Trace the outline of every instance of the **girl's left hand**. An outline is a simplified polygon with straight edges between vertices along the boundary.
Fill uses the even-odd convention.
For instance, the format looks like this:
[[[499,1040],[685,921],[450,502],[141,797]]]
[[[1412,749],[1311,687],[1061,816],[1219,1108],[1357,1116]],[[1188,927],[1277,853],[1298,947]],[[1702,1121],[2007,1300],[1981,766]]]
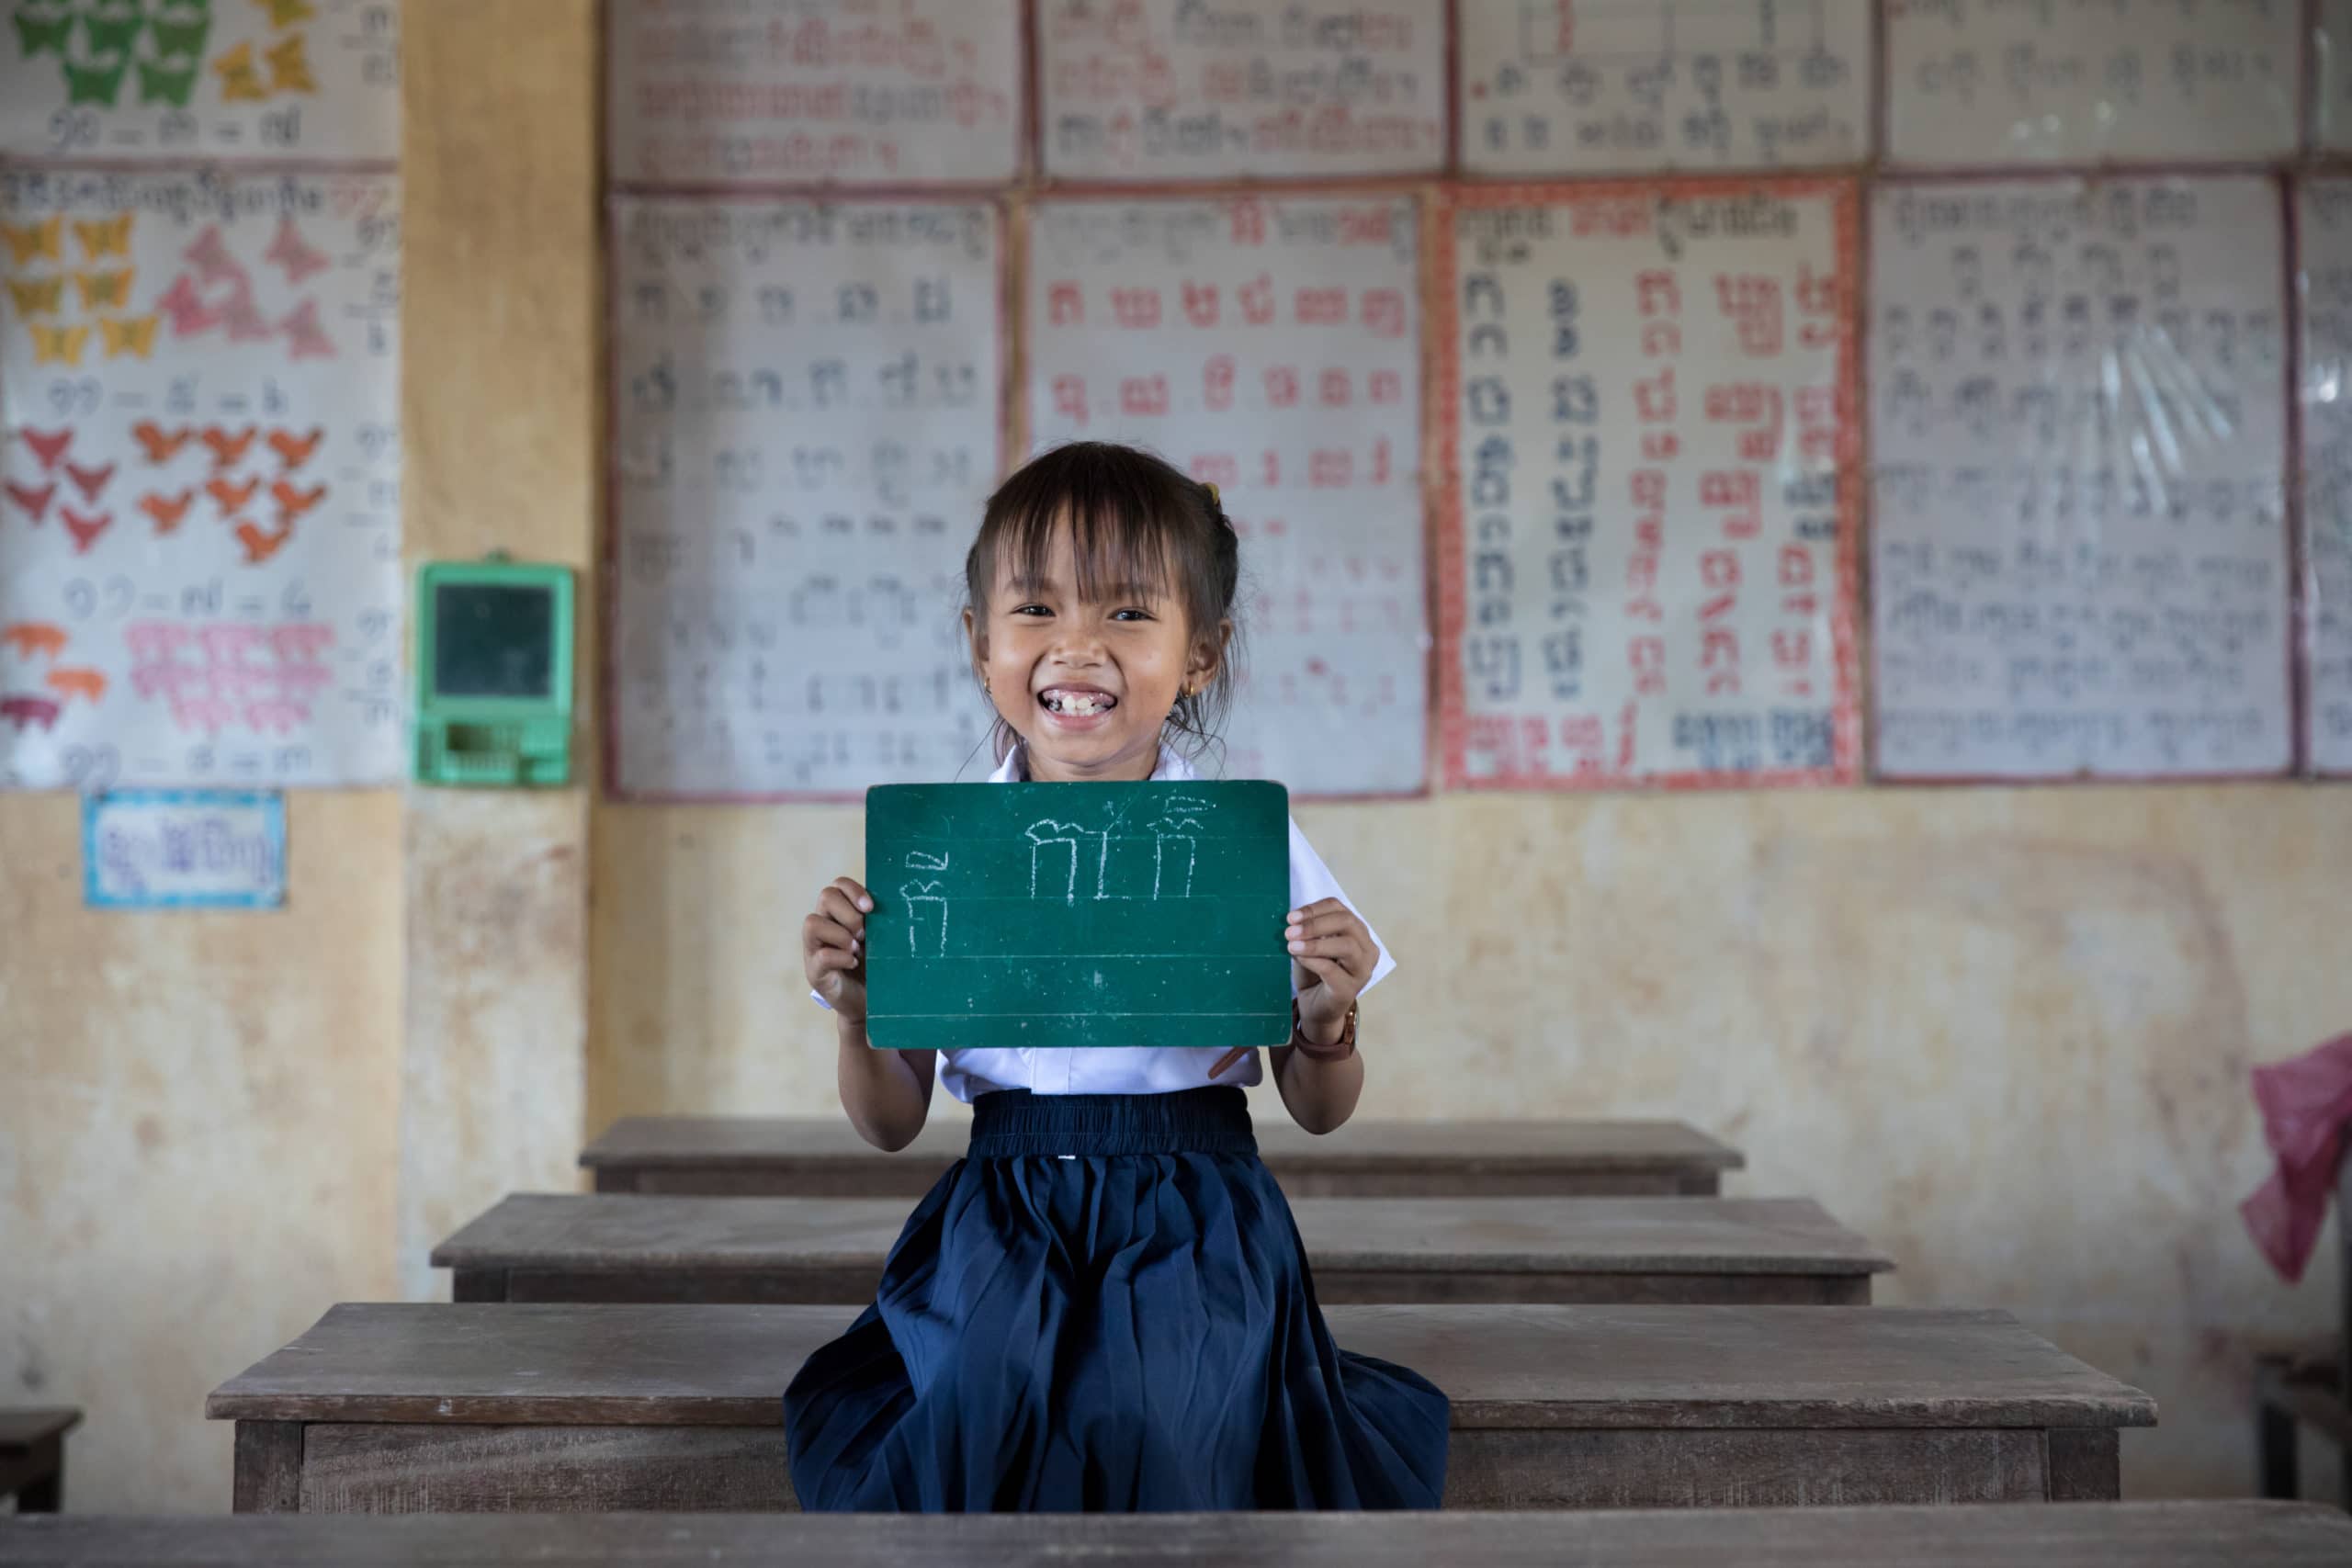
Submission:
[[[1317,1044],[1334,1043],[1341,1036],[1348,1015],[1377,963],[1377,949],[1364,922],[1339,898],[1324,898],[1290,913],[1284,938],[1295,963],[1301,1029]]]

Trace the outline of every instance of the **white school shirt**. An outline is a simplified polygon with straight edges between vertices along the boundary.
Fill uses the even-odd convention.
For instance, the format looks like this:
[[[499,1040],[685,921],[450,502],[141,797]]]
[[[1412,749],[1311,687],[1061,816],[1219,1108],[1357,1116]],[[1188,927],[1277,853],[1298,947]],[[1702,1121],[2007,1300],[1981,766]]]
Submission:
[[[938,1079],[954,1098],[968,1103],[978,1095],[1000,1089],[1026,1089],[1041,1095],[1168,1093],[1216,1084],[1244,1087],[1262,1082],[1261,1053],[1251,1049],[1215,1079],[1209,1073],[1225,1048],[1082,1047],[1079,1048],[949,1049],[941,1053]],[[1352,911],[1354,906],[1292,819],[1288,832],[1291,908],[1335,897]],[[1185,758],[1163,746],[1151,782],[1184,782],[1197,779],[1197,773]],[[1027,776],[1023,751],[1017,747],[992,773],[989,783],[1016,783]],[[1366,922],[1378,957],[1363,988],[1367,991],[1395,968],[1393,957]]]

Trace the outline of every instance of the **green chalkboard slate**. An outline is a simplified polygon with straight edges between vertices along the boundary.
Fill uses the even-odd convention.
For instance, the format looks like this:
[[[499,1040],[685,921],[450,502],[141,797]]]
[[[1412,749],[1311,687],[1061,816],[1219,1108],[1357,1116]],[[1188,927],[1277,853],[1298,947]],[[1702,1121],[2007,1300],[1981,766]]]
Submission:
[[[1282,935],[1289,901],[1287,791],[1277,783],[1139,783],[879,786],[866,793],[866,880],[876,906],[867,921],[868,1040],[884,1049],[1125,1046],[1220,1048],[1285,1043],[1291,1032],[1291,963]]]

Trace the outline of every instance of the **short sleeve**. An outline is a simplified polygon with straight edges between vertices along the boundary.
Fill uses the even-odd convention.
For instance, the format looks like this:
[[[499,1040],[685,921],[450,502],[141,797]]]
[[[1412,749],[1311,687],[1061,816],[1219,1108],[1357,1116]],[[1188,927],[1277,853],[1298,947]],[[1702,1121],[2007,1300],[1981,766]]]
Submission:
[[[1336,897],[1362,919],[1362,913],[1349,897],[1294,820],[1289,823],[1289,857],[1292,907],[1297,909],[1320,899]],[[1379,956],[1363,989],[1369,991],[1396,966],[1382,940],[1367,919],[1366,926]]]

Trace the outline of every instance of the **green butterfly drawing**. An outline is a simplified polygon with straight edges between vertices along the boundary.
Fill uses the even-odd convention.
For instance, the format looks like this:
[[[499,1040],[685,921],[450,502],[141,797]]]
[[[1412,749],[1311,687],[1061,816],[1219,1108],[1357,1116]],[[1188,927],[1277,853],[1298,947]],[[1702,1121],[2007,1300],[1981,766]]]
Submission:
[[[130,63],[127,56],[118,53],[107,59],[94,59],[86,62],[64,62],[69,105],[93,104],[110,107],[116,106]]]
[[[208,41],[210,24],[209,14],[200,9],[189,14],[184,6],[180,12],[170,15],[160,11],[150,21],[151,35],[157,53],[165,58],[183,55],[194,57],[201,55]]]
[[[198,62],[193,56],[183,56],[174,60],[153,62],[142,59],[137,62],[140,83],[140,101],[142,105],[162,104],[186,108],[190,101],[193,86],[199,73]]]
[[[64,58],[74,19],[70,10],[49,14],[46,8],[22,3],[12,15],[22,55],[28,59],[46,51]]]
[[[83,21],[90,54],[94,59],[117,51],[129,55],[145,22],[137,1],[102,0],[100,4],[84,15]]]

